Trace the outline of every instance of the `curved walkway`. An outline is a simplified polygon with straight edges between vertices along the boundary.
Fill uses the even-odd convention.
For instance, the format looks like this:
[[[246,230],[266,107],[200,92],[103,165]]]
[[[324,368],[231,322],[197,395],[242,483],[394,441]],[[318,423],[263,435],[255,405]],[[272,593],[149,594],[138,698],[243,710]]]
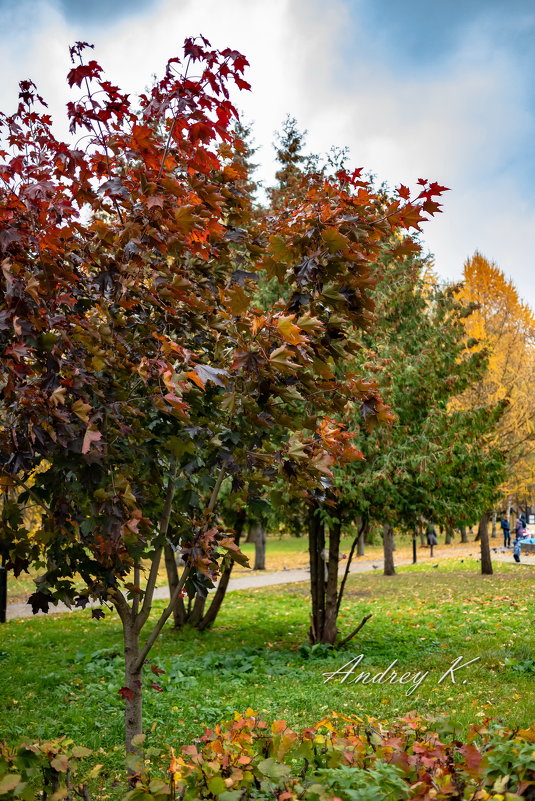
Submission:
[[[305,581],[309,581],[309,571],[306,567],[296,569],[288,569],[271,572],[260,572],[230,580],[227,591],[245,590]],[[383,561],[379,559],[355,562],[350,569],[350,574],[379,571],[383,570]],[[33,616],[31,606],[26,603],[8,603],[7,610],[7,620]],[[459,553],[450,552],[446,557],[443,552],[434,557],[424,557],[419,559],[419,563],[439,562],[451,558],[458,558]],[[82,611],[77,609],[71,609],[61,602],[55,606],[51,606],[48,614]],[[515,563],[511,553],[493,553],[493,561]],[[168,586],[156,588],[154,596],[155,600],[165,600],[169,598]],[[535,567],[535,554],[529,556],[523,555],[521,564]],[[396,567],[412,564],[412,560],[403,559],[396,562]],[[339,573],[343,574],[345,568],[342,564]],[[38,611],[38,615],[45,614]],[[466,555],[464,550],[461,554]]]

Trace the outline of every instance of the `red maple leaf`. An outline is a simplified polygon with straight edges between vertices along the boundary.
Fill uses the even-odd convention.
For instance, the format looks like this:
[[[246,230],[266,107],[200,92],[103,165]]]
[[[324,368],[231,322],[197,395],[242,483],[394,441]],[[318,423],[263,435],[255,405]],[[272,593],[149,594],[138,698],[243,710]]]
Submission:
[[[439,185],[437,182],[432,182],[429,186],[429,190],[430,194],[434,195],[438,195],[443,193],[445,191],[449,191],[451,190],[447,187]]]
[[[94,60],[92,60],[87,64],[83,64],[70,70],[67,76],[68,84],[72,87],[75,83],[79,88],[84,79],[90,79],[98,77],[102,73],[102,69],[98,63]]]
[[[235,82],[239,89],[244,90],[251,90],[251,85],[246,81],[241,78],[237,75],[236,74],[233,76]]]

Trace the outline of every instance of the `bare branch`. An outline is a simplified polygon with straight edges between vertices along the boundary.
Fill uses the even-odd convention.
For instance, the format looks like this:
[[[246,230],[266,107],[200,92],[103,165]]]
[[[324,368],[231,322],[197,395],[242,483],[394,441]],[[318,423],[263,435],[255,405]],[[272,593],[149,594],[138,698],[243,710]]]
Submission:
[[[208,512],[213,512],[222,483],[222,482],[225,477],[225,468],[226,467],[222,466],[219,473],[213,490],[207,507]]]
[[[366,623],[373,615],[370,613],[364,617],[354,631],[344,638],[341,642],[336,645],[336,648],[340,648],[349,642],[363,627]]]
[[[353,557],[355,549],[361,536],[363,533],[367,524],[367,518],[363,516],[361,525],[356,536],[353,541],[346,566],[338,594],[336,610],[338,615],[346,583]]]
[[[140,670],[144,662],[154,643],[172,612],[178,598],[183,588],[191,570],[191,566],[186,566],[179,581],[179,582],[170,598],[169,604],[162,613],[155,626],[148,638],[141,652],[135,667],[134,671]]]

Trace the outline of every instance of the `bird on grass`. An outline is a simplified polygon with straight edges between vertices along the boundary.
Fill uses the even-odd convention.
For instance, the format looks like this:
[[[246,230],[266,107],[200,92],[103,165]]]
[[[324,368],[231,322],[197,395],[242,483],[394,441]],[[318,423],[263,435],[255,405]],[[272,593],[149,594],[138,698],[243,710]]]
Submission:
[[[372,565],[373,569],[379,569],[379,566],[375,565]]]
[[[435,568],[438,568],[439,566],[439,564],[436,564],[431,567]]]

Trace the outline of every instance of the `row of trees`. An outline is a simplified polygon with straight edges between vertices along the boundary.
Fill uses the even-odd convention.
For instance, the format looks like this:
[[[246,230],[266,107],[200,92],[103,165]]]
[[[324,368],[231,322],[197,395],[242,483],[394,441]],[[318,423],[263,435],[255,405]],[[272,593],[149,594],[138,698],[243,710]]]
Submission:
[[[312,596],[311,640],[332,643],[339,638],[337,619],[345,583],[338,578],[339,543],[344,530],[357,521],[361,539],[372,520],[383,523],[386,572],[392,572],[393,529],[416,532],[423,519],[439,518],[452,528],[481,518],[483,569],[491,570],[485,522],[498,496],[509,445],[497,436],[511,404],[509,395],[478,392],[488,379],[493,344],[468,329],[476,307],[462,287],[439,287],[417,241],[420,224],[439,211],[444,187],[420,178],[414,192],[403,186],[391,192],[345,166],[343,152],[324,159],[304,157],[302,136],[290,119],[279,142],[277,183],[262,206],[256,199],[251,147],[230,98],[230,84],[247,91],[244,56],[232,50],[215,51],[205,39],[185,41],[183,64],[174,58],[151,90],[134,101],[106,79],[82,42],[73,47],[69,84],[83,89],[83,98],[68,105],[72,133],[84,135],[77,146],[56,140],[43,102],[30,82],[22,82],[18,112],[0,118],[3,140],[0,195],[2,286],[0,317],[1,479],[4,491],[0,545],[4,565],[16,572],[38,565],[45,571],[31,600],[35,612],[61,600],[84,607],[93,598],[117,610],[124,632],[126,747],[133,750],[142,725],[142,672],[154,642],[172,614],[176,625],[211,626],[222,603],[234,560],[245,561],[238,542],[244,528],[276,520],[309,534]],[[156,580],[163,559],[169,579],[171,600],[156,622],[149,619]],[[218,584],[209,605],[206,592]]]

